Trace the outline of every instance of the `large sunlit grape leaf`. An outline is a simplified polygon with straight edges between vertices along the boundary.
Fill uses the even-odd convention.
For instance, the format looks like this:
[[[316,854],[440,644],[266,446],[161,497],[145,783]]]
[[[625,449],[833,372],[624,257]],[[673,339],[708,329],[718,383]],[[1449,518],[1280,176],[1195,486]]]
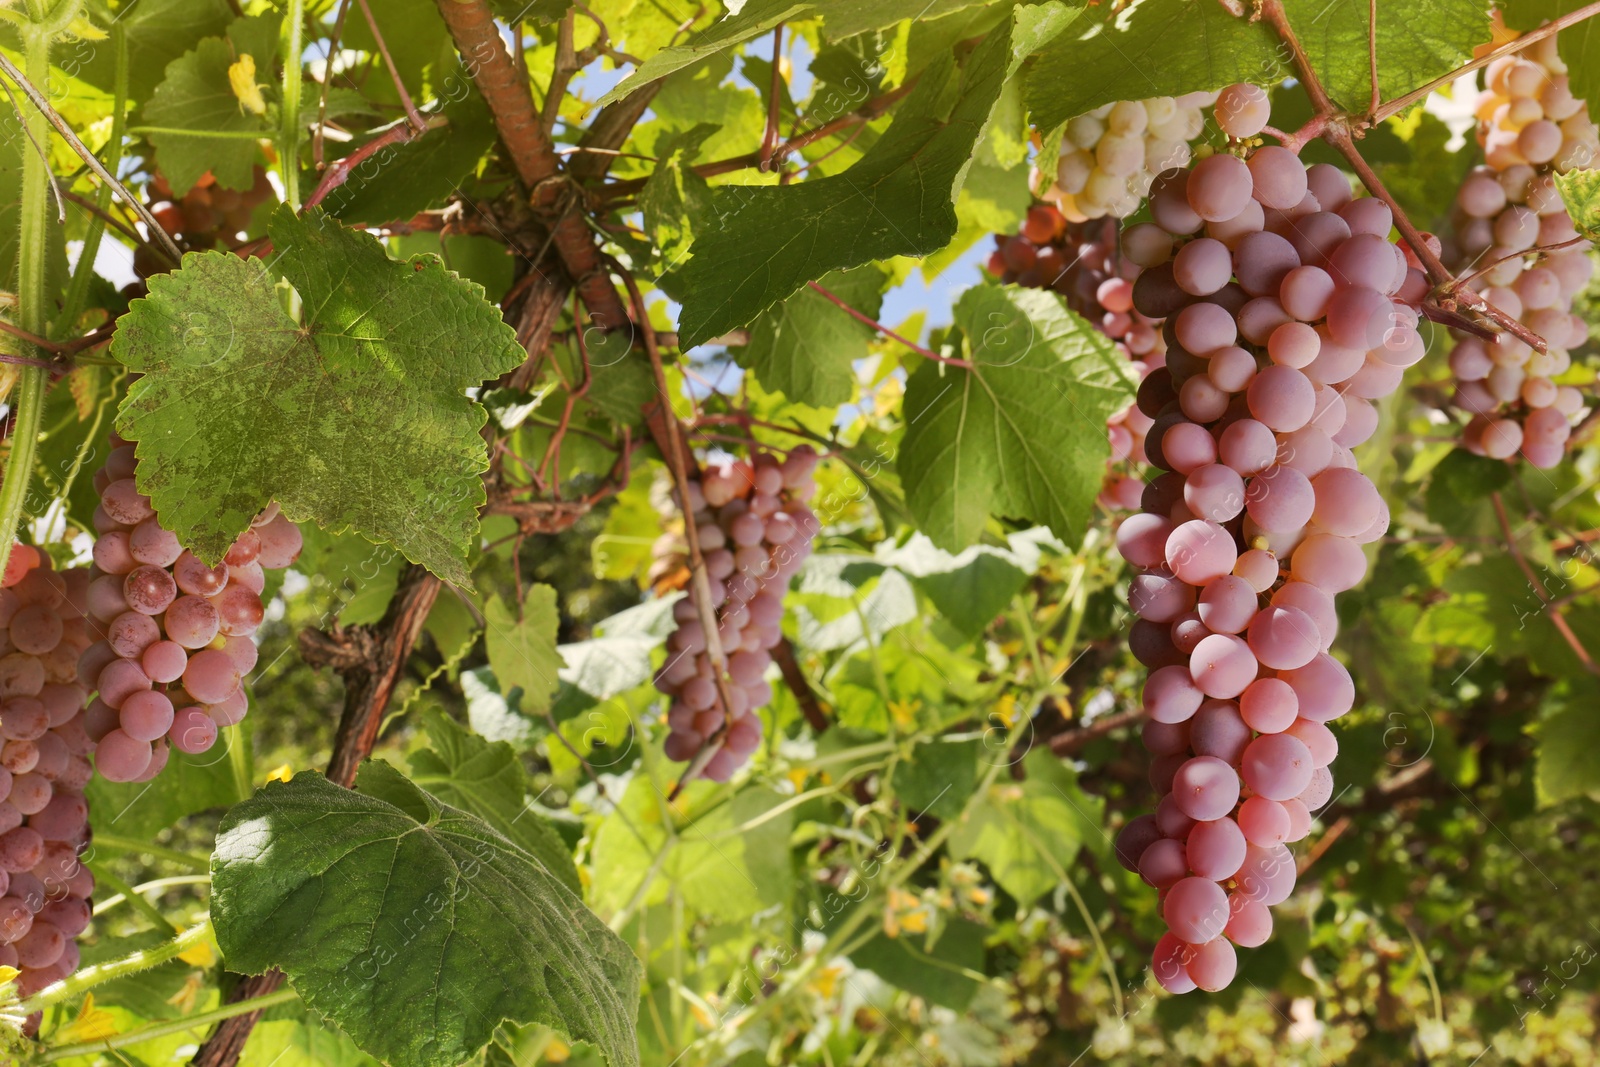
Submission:
[[[601,106],[626,97],[635,89],[771,30],[784,21],[805,15],[811,4],[792,0],[751,0],[742,7],[696,34],[683,44],[665,48],[653,55],[599,100]]]
[[[1078,13],[1057,2],[1024,8],[985,36],[959,68],[948,51],[928,65],[887,131],[853,167],[836,175],[783,186],[718,188],[714,199],[715,227],[697,235],[691,261],[677,275],[684,297],[679,329],[686,347],[750,323],[757,315],[827,273],[898,255],[926,256],[946,246],[959,226],[954,203],[1005,79],[1027,55],[1065,28]]]
[[[1554,176],[1554,181],[1576,229],[1591,242],[1600,243],[1600,169],[1581,169]]]
[[[1081,34],[1062,35],[1044,49],[1025,76],[1025,99],[1038,129],[1049,129],[1070,118],[1115,101],[1219,89],[1233,82],[1247,81],[1265,85],[1278,81],[1287,71],[1285,54],[1267,24],[1232,16],[1217,0],[1146,0],[1113,13]]]
[[[166,76],[139,114],[139,122],[158,131],[148,135],[156,150],[156,160],[174,194],[183,195],[209,170],[223,188],[246,190],[254,184],[253,167],[260,153],[256,137],[272,137],[274,109],[265,103],[271,96],[279,17],[269,14],[236,20],[229,28],[227,37],[206,37],[192,50],[167,65]],[[230,68],[247,56],[254,65],[251,83],[260,89],[260,112],[245,106],[230,79]]]
[[[638,1064],[634,1029],[641,969],[629,949],[539,860],[480,820],[431,796],[382,761],[364,763],[354,791],[340,788],[314,772],[301,773],[287,783],[273,782],[223,818],[212,863],[211,919],[229,969],[251,974],[280,967],[308,1006],[339,1026],[365,1051],[396,1067],[455,1067],[484,1046],[501,1020],[542,1023],[599,1046],[614,1067]]]
[[[955,307],[955,323],[969,338],[971,369],[926,360],[910,377],[904,404],[907,427],[898,460],[899,473],[920,529],[938,546],[954,553],[976,542],[990,515],[1029,519],[1049,526],[1063,541],[1074,542],[1091,511],[1110,451],[1104,421],[1131,401],[1137,382],[1126,360],[1103,334],[1067,308],[1059,296],[1042,290],[984,285],[967,290]]]
[[[538,859],[574,893],[582,893],[580,878],[564,841],[530,801],[526,772],[511,745],[503,741],[491,741],[474,734],[441,713],[433,710],[422,719],[430,747],[413,752],[409,759],[413,781],[438,799],[477,816]]]
[[[493,596],[485,607],[486,630],[485,639],[490,667],[507,695],[514,689],[521,689],[520,708],[527,713],[537,713],[549,709],[551,696],[558,684],[558,673],[565,663],[556,646],[559,619],[555,590],[548,585],[536,584],[529,588],[520,612]]]
[[[138,445],[140,489],[150,496],[165,525],[199,556],[214,561],[269,501],[276,500],[291,518],[384,540],[449,582],[467,583],[466,556],[485,494],[478,474],[487,467],[482,411],[465,391],[516,366],[524,356],[511,331],[475,284],[461,280],[432,256],[392,261],[376,238],[346,228],[317,210],[302,218],[280,206],[268,226],[275,248],[270,264],[221,252],[188,254],[180,271],[150,278],[150,296],[134,302],[117,329],[111,353],[139,374],[119,412],[117,430]],[[283,283],[293,285],[300,308],[291,316]]]
[[[1393,99],[1455,69],[1472,59],[1472,48],[1490,39],[1488,6],[1476,0],[1415,0],[1402,4],[1377,4],[1376,47],[1379,85],[1383,101]],[[1366,111],[1372,101],[1369,38],[1369,0],[1285,0],[1285,11],[1324,86],[1336,104],[1356,112]]]
[[[738,363],[754,372],[761,383],[793,400],[816,405],[836,406],[852,399],[855,376],[852,363],[869,355],[868,344],[876,335],[874,331],[817,292],[806,287],[761,314],[750,326],[748,345],[733,351]],[[851,271],[826,274],[818,283],[871,319],[877,317],[882,297],[881,290],[887,280],[884,270],[868,265]]]

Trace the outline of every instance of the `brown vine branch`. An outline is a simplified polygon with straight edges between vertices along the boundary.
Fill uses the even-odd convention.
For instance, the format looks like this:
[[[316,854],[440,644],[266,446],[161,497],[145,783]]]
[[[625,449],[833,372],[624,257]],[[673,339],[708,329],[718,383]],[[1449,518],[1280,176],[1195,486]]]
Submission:
[[[415,132],[419,134],[427,127],[427,123],[417,108],[400,75],[383,35],[371,10],[368,0],[357,0],[381,58],[392,80],[409,123]]]
[[[494,116],[495,124],[535,208],[549,220],[554,247],[596,325],[607,332],[625,327],[629,321],[614,286],[602,267],[599,249],[582,216],[571,209],[571,193],[575,191],[544,131],[529,85],[516,66],[485,0],[436,0],[436,5],[479,90]]]
[[[855,110],[797,134],[776,148],[771,155],[771,162],[776,163],[812,144],[850,127],[876,119],[911,92],[918,80],[914,77],[896,89],[868,100]],[[694,166],[693,171],[701,177],[710,177],[761,166],[761,152],[754,152]],[[632,195],[642,189],[646,180],[641,178],[611,183],[604,188],[602,196],[614,198]]]
[[[829,728],[831,722],[826,711],[806,677],[798,662],[792,645],[785,636],[772,650],[772,658],[778,666],[785,683],[795,697],[801,711],[814,733],[821,734]]]
[[[778,146],[780,133],[780,90],[782,86],[781,69],[783,26],[781,22],[773,30],[772,68],[770,74],[768,112],[760,148],[758,152],[758,167],[764,171],[772,169],[774,152]]]
[[[909,349],[929,359],[965,369],[971,370],[973,365],[970,361],[937,353],[908,339],[854,308],[841,298],[813,280],[807,283],[810,288],[860,322]]]
[[[439,115],[430,120],[423,120],[421,127],[414,127],[407,122],[399,122],[375,138],[328,166],[314,191],[304,204],[305,209],[319,204],[336,189],[344,184],[356,168],[379,153],[391,147],[407,143],[431,129],[447,125],[448,120]]]
[[[1369,125],[1375,125],[1405,110],[1435,90],[1504,56],[1513,54],[1574,24],[1600,14],[1600,2],[1594,2],[1564,15],[1476,58],[1470,62],[1417,88],[1374,110]]]

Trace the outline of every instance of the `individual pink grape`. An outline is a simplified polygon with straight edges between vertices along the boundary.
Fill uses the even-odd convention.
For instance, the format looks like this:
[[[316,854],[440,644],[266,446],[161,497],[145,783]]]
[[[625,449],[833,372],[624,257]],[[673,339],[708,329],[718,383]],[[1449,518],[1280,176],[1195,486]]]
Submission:
[[[1205,697],[1193,681],[1188,667],[1175,665],[1153,671],[1146,682],[1143,691],[1143,708],[1154,721],[1168,724],[1183,722],[1194,714]]]
[[[1273,923],[1270,910],[1263,902],[1235,892],[1229,899],[1230,916],[1225,929],[1226,936],[1237,945],[1244,947],[1258,947],[1271,938]]]
[[[129,534],[129,553],[137,562],[165,568],[171,566],[184,551],[176,535],[161,527],[157,519],[152,516],[140,522]]]
[[[118,656],[135,660],[151,645],[161,639],[161,626],[149,615],[133,611],[127,611],[113,619],[107,627],[107,641]]]
[[[1231,699],[1240,695],[1258,673],[1258,663],[1245,640],[1230,634],[1213,634],[1201,640],[1190,657],[1190,670],[1194,683],[1205,695],[1221,699]]]
[[[231,567],[242,567],[255,561],[260,551],[260,538],[256,529],[248,529],[238,537],[225,553],[224,562]]]
[[[1322,643],[1315,621],[1306,613],[1297,608],[1274,603],[1256,615],[1251,622],[1248,634],[1248,643],[1251,650],[1264,666],[1275,670],[1286,670],[1304,666],[1321,651]]]
[[[39,700],[27,697],[13,697],[0,706],[0,736],[13,740],[34,740],[47,731],[50,725],[50,716],[43,703]]]
[[[1311,754],[1303,742],[1285,733],[1261,735],[1247,747],[1241,761],[1239,773],[1245,783],[1255,794],[1280,802],[1294,798],[1305,789],[1314,766]]]
[[[1237,559],[1237,549],[1232,537],[1224,528],[1215,523],[1197,519],[1180,525],[1169,535],[1166,546],[1166,561],[1177,577],[1192,586],[1200,586],[1230,573]]]
[[[1204,702],[1187,724],[1190,748],[1196,756],[1213,756],[1231,765],[1236,764],[1253,736],[1233,702],[1212,699]]]
[[[170,640],[162,640],[154,643],[145,649],[140,658],[140,664],[145,673],[155,682],[164,684],[177,681],[182,675],[188,661],[188,655],[184,647]]]
[[[185,707],[177,712],[170,728],[168,736],[173,746],[188,754],[198,754],[207,751],[215,744],[218,733],[218,724],[199,707]]]
[[[229,637],[247,637],[258,629],[264,618],[264,609],[258,594],[250,589],[238,586],[232,586],[211,600],[219,618],[219,631]]]
[[[270,570],[282,569],[290,566],[297,560],[303,545],[303,539],[298,526],[279,513],[266,523],[255,527],[260,543],[260,549],[257,561],[263,567]]]
[[[125,526],[134,526],[155,514],[148,498],[139,493],[132,478],[125,478],[111,482],[101,495],[101,505],[114,520]]]
[[[1139,858],[1148,846],[1161,839],[1160,831],[1156,828],[1154,817],[1150,815],[1143,815],[1129,821],[1119,832],[1115,841],[1115,853],[1119,863],[1129,872],[1139,873]]]
[[[1320,654],[1304,667],[1284,672],[1281,676],[1295,691],[1299,705],[1299,716],[1314,722],[1327,722],[1349,711],[1354,702],[1354,686],[1347,670],[1336,660],[1325,652]]]
[[[136,741],[153,742],[166,734],[173,721],[173,705],[166,694],[152,690],[145,690],[132,695],[121,705],[121,730]]]
[[[123,530],[114,530],[103,534],[94,543],[93,556],[96,566],[109,575],[125,575],[140,564],[132,557],[129,546],[129,534]]]
[[[1197,756],[1184,763],[1175,776],[1172,796],[1175,803],[1184,814],[1197,821],[1211,821],[1226,816],[1238,802],[1239,790],[1239,777],[1229,765],[1222,760],[1211,756]]]
[[[1219,991],[1227,987],[1234,978],[1237,967],[1237,957],[1232,943],[1222,936],[1195,947],[1187,968],[1190,978],[1199,988],[1209,992]]]
[[[1189,173],[1186,190],[1189,205],[1200,218],[1211,222],[1229,220],[1241,212],[1251,197],[1253,185],[1248,167],[1243,160],[1230,155],[1219,153],[1198,162]]]
[[[1241,83],[1228,86],[1219,93],[1214,111],[1217,124],[1229,137],[1240,139],[1253,137],[1260,133],[1269,120],[1271,108],[1270,99],[1265,90],[1255,85]],[[1297,159],[1294,167],[1301,169]]]
[[[230,636],[226,640],[223,650],[232,658],[242,674],[248,674],[255,666],[258,660],[259,650],[249,636]]]
[[[216,636],[219,630],[220,620],[218,609],[210,599],[192,595],[185,595],[174,600],[166,611],[165,624],[168,639],[187,649],[200,649],[206,647]]]
[[[1168,890],[1163,908],[1163,917],[1174,935],[1189,944],[1203,944],[1221,935],[1230,915],[1226,891],[1213,880],[1192,876],[1181,879]]]
[[[1353,469],[1335,467],[1321,472],[1312,482],[1316,500],[1312,521],[1327,533],[1344,536],[1355,536],[1368,528],[1377,517],[1382,503],[1376,489],[1365,475]]]
[[[131,609],[147,615],[156,615],[164,612],[177,596],[177,588],[172,575],[163,568],[146,565],[140,565],[128,573],[124,583],[124,595]]]
[[[1292,687],[1279,678],[1265,677],[1252,682],[1240,696],[1239,704],[1241,716],[1250,728],[1263,734],[1278,733],[1287,729],[1298,718],[1298,699]]]
[[[1186,845],[1186,856],[1192,870],[1201,878],[1219,882],[1228,880],[1238,871],[1245,857],[1247,841],[1239,827],[1232,819],[1224,817],[1213,821],[1197,822],[1190,831]]]
[[[184,689],[195,699],[207,704],[218,703],[233,695],[240,686],[242,675],[234,661],[222,650],[208,648],[197,652],[191,656],[183,676]]]
[[[185,594],[207,597],[215,596],[226,587],[229,574],[227,564],[221,562],[215,567],[208,567],[190,552],[186,551],[175,562],[173,574],[178,588]]]
[[[101,776],[112,782],[127,782],[136,780],[149,767],[153,753],[149,742],[137,740],[120,729],[115,729],[103,737],[97,745],[95,765]]]
[[[109,707],[119,710],[125,700],[134,693],[151,688],[151,680],[137,663],[127,659],[116,659],[100,672],[97,685],[100,700]]]
[[[1310,480],[1301,472],[1292,467],[1279,465],[1269,468],[1251,479],[1246,488],[1246,509],[1251,519],[1266,531],[1294,531],[1302,527],[1310,520],[1315,504],[1315,495]]]
[[[1217,578],[1208,583],[1200,595],[1197,608],[1201,622],[1212,632],[1236,634],[1248,627],[1257,610],[1257,593],[1245,579],[1229,574]]]
[[[1192,953],[1192,949],[1174,934],[1169,932],[1159,938],[1152,956],[1151,970],[1160,985],[1169,993],[1184,994],[1198,987],[1188,973],[1185,963]]]
[[[1139,872],[1146,881],[1158,888],[1168,888],[1187,875],[1188,871],[1183,842],[1168,838],[1162,838],[1149,845],[1140,856]],[[1,844],[5,838],[0,838]]]
[[[1328,767],[1336,758],[1338,750],[1337,739],[1331,730],[1324,724],[1305,719],[1298,719],[1283,731],[1304,743],[1311,754],[1314,770]]]
[[[18,873],[30,871],[38,865],[44,854],[44,839],[31,827],[21,826],[0,835],[0,869],[12,874],[14,884]]]

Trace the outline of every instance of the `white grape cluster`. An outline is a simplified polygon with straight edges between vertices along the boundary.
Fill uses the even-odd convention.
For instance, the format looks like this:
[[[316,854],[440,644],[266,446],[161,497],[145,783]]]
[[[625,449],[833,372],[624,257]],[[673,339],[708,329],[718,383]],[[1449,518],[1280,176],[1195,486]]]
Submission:
[[[1067,122],[1053,183],[1043,197],[1055,204],[1069,221],[1079,222],[1108,216],[1124,218],[1138,210],[1156,173],[1186,165],[1190,159],[1189,142],[1200,136],[1204,128],[1203,109],[1215,100],[1215,94],[1193,93],[1178,97],[1160,97],[1109,104]]]
[[[75,971],[80,959],[75,939],[89,925],[94,878],[78,857],[89,841],[88,808],[83,792],[93,773],[87,755],[94,749],[83,722],[87,693],[77,680],[77,660],[92,638],[81,609],[87,595],[88,575],[83,569],[54,572],[47,557],[28,545],[13,546],[0,588],[0,735],[4,738],[0,751],[0,965],[19,968],[18,995],[25,998]]]
[[[301,552],[300,530],[272,505],[231,545],[222,562],[210,567],[180,544],[177,536],[162,526],[150,502],[135,486],[135,447],[113,438],[113,448],[94,482],[102,498],[96,512],[93,578],[87,592],[87,611],[102,637],[85,650],[77,668],[98,693],[87,709],[86,729],[97,745],[96,768],[110,782],[144,781],[154,778],[167,764],[170,744],[191,755],[211,749],[221,728],[241,722],[248,707],[242,679],[256,664],[257,650],[251,637],[262,621],[265,570],[288,567]]]
[[[667,641],[667,660],[655,676],[656,687],[670,698],[665,752],[669,759],[690,762],[720,729],[720,745],[702,770],[707,779],[726,782],[760,745],[763,726],[758,711],[773,699],[767,676],[772,650],[782,638],[783,601],[790,579],[809,555],[820,524],[807,504],[814,492],[813,472],[819,457],[813,448],[802,444],[781,461],[769,453],[757,453],[752,463],[735,462],[706,470],[698,480],[689,482],[686,513],[696,525],[727,667],[722,683],[730,706],[724,705],[692,592],[673,606],[678,627]]]
[[[1165,319],[1168,360],[1141,385],[1138,406],[1152,421],[1144,451],[1160,473],[1145,487],[1142,510],[1118,526],[1117,547],[1132,566],[1130,650],[1151,671],[1143,691],[1143,741],[1154,757],[1150,779],[1161,798],[1154,813],[1130,820],[1116,841],[1120,861],[1159,890],[1169,931],[1156,946],[1152,969],[1170,992],[1223,989],[1236,972],[1235,945],[1257,947],[1271,935],[1270,911],[1293,891],[1297,869],[1288,845],[1309,833],[1313,811],[1331,799],[1337,740],[1326,724],[1353,707],[1351,675],[1328,653],[1338,628],[1333,596],[1361,581],[1368,565],[1362,547],[1388,528],[1387,506],[1350,454],[1378,425],[1374,401],[1397,388],[1403,371],[1423,356],[1416,306],[1425,285],[1414,261],[1388,240],[1391,211],[1376,199],[1354,199],[1345,175],[1328,164],[1306,167],[1289,149],[1265,146],[1246,159],[1222,153],[1159,176],[1151,196],[1152,221],[1124,233],[1125,254],[1145,267],[1134,286],[1134,306],[1148,317]],[[1233,137],[1249,137],[1251,121],[1219,108],[1218,121]]]
[[[1108,218],[1072,224],[1051,204],[1031,207],[1019,234],[997,238],[997,248],[987,267],[1004,282],[1052,290],[1063,296],[1069,306],[1113,340],[1142,378],[1165,363],[1165,344],[1159,321],[1150,320],[1132,307],[1133,282],[1141,268],[1121,254],[1114,223]],[[1128,468],[1145,462],[1143,442],[1151,420],[1131,404],[1108,419],[1107,430],[1111,453],[1099,501],[1109,509],[1131,510],[1139,506],[1144,482]]]
[[[1477,454],[1503,460],[1519,455],[1538,469],[1560,464],[1572,429],[1585,415],[1584,398],[1576,387],[1555,383],[1571,366],[1570,351],[1587,341],[1587,323],[1570,308],[1593,274],[1587,250],[1577,247],[1551,252],[1533,251],[1573,240],[1577,234],[1552,177],[1573,168],[1594,166],[1600,142],[1584,102],[1573,97],[1554,35],[1489,65],[1477,112],[1486,165],[1473,169],[1459,189],[1453,214],[1461,271],[1488,269],[1471,283],[1492,305],[1513,316],[1548,343],[1543,354],[1508,333],[1491,342],[1468,336],[1459,337],[1449,362],[1457,383],[1453,403],[1472,417],[1463,431],[1463,446]]]

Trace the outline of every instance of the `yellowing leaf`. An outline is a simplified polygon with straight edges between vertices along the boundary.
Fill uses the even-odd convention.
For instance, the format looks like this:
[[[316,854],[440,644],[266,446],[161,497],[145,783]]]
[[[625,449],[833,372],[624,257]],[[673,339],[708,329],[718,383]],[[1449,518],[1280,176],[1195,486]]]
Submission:
[[[58,1039],[64,1043],[84,1042],[104,1039],[116,1035],[119,1031],[114,1018],[110,1012],[95,1007],[93,992],[88,992],[85,996],[76,1018],[58,1031]]]
[[[211,942],[207,940],[192,947],[179,954],[178,959],[197,967],[208,967],[214,964],[217,958]]]
[[[294,773],[290,763],[284,763],[279,766],[268,773],[265,782],[278,781],[286,783],[292,779]]]
[[[552,1063],[565,1063],[570,1057],[570,1047],[564,1042],[558,1038],[552,1037],[544,1050],[543,1055],[545,1060]]]
[[[262,87],[256,83],[256,64],[254,56],[246,53],[228,67],[227,75],[230,86],[239,103],[240,110],[259,116],[266,112],[266,101],[261,91]]]

